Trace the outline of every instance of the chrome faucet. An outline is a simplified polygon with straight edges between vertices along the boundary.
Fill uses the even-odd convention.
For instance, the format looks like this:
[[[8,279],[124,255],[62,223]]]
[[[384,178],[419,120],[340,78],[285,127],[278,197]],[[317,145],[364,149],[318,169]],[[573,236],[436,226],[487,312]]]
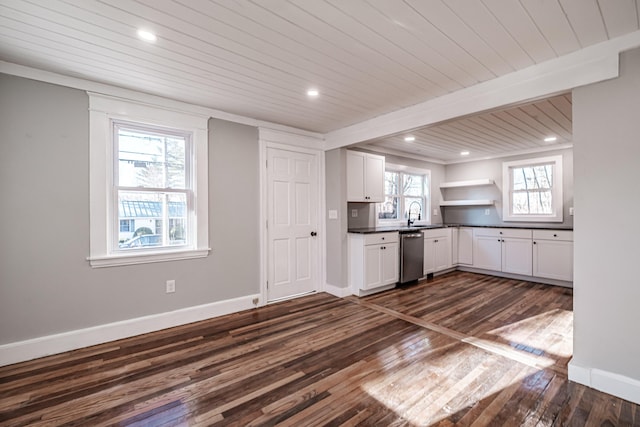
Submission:
[[[419,209],[417,221],[421,219],[421,206],[419,202],[415,201],[413,201],[409,206],[408,213],[408,217],[407,226],[409,227],[416,221],[411,219],[411,209],[414,203],[419,205]]]

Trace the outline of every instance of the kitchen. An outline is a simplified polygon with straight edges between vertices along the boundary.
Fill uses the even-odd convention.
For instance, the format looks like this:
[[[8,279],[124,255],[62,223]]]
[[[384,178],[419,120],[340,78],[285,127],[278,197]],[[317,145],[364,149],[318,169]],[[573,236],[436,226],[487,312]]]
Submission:
[[[473,267],[497,272],[519,274],[519,278],[536,280],[563,286],[572,286],[573,247],[570,216],[568,221],[544,224],[525,222],[508,223],[484,218],[497,214],[501,206],[500,199],[482,197],[487,194],[500,196],[500,180],[496,185],[491,168],[486,163],[465,168],[465,163],[457,175],[463,178],[458,181],[440,182],[429,180],[434,192],[440,191],[447,198],[455,197],[455,205],[448,206],[445,202],[429,211],[437,221],[411,221],[410,215],[419,220],[428,215],[420,209],[412,212],[410,207],[405,207],[407,223],[395,221],[395,228],[384,220],[374,221],[377,212],[375,203],[384,201],[379,198],[370,203],[350,202],[347,211],[350,215],[349,220],[350,287],[360,296],[365,294],[361,290],[384,290],[390,287],[379,287],[373,284],[392,285],[399,279],[401,283],[422,278],[423,274],[407,279],[403,278],[405,251],[403,245],[407,236],[415,236],[424,228],[424,275],[447,271],[455,267],[473,271]],[[363,263],[363,245],[371,244],[380,239],[384,249],[393,249],[396,261],[400,257],[398,277],[398,266],[384,281],[374,275],[372,283],[364,282],[361,274],[354,276],[354,271],[365,269],[368,275],[372,274]],[[547,254],[538,252],[549,247],[544,243],[550,238],[565,242],[564,257],[558,260],[559,253]],[[504,246],[502,257],[503,266],[488,258],[495,257],[490,251],[494,237],[501,237],[497,241]],[[571,202],[571,168],[559,185],[568,181],[562,193]],[[465,175],[468,169],[483,171],[493,178],[482,178]],[[549,271],[551,266],[537,264],[552,259],[557,259],[556,272]],[[459,253],[469,254],[469,259],[460,259]],[[564,150],[563,155],[571,158],[571,150]],[[463,190],[452,196],[450,189]],[[510,250],[513,255],[507,257],[507,249],[511,246],[515,246]],[[392,247],[387,247],[391,242],[396,244]],[[491,246],[483,247],[485,241]],[[501,258],[499,248],[496,255]],[[561,281],[546,280],[555,278]],[[353,261],[359,255],[359,261]],[[566,165],[559,173],[566,170]],[[573,210],[567,206],[568,212]],[[381,274],[386,275],[383,268]]]
[[[362,144],[338,153],[327,153],[327,169],[340,162],[330,156],[345,157],[342,161],[346,166],[347,226],[348,279],[350,291],[360,296],[392,288],[396,282],[403,283],[403,236],[420,234],[425,239],[424,252],[416,256],[424,261],[419,267],[421,274],[412,276],[412,280],[457,269],[535,280],[550,284],[571,287],[573,262],[573,162],[571,118],[571,95],[565,94],[528,104],[434,126],[425,131],[406,132],[394,138]],[[525,173],[522,165],[544,162],[556,158],[551,167],[557,188],[553,195],[556,207],[549,206],[547,214],[526,218],[520,215],[504,220],[503,201],[512,197],[510,192],[503,193],[504,181],[511,177],[505,165],[518,164],[518,175]],[[433,148],[428,138],[462,128],[457,135],[446,135],[451,139],[455,138],[465,151],[472,147],[483,147],[480,153],[464,151],[458,158],[454,157],[455,146],[444,155]],[[378,265],[370,271],[364,266],[366,244],[380,243],[387,251],[379,251],[391,259],[385,263],[395,268],[380,269]],[[398,195],[393,176],[403,174],[424,181],[425,191],[413,192],[413,197]],[[328,204],[328,223],[339,220],[337,210]],[[502,254],[493,242],[512,249]],[[496,147],[486,148],[488,134]],[[469,125],[475,125],[476,134],[469,133]],[[390,218],[388,211],[391,204],[394,212]],[[374,232],[386,231],[386,238]],[[540,252],[541,248],[551,250],[549,254]],[[378,264],[385,264],[384,256]],[[549,239],[558,242],[549,245]]]

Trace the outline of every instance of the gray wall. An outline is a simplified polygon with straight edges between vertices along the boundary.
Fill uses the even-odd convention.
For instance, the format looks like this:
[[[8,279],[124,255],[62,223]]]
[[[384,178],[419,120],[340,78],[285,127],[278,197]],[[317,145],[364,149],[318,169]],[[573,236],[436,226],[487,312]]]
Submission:
[[[207,258],[140,265],[93,269],[85,259],[89,254],[89,225],[88,96],[82,91],[0,74],[0,237],[0,344],[8,343],[258,293],[259,289],[258,215],[259,207],[258,134],[255,128],[217,120],[210,120],[209,162],[210,241],[213,250]],[[176,279],[176,294],[165,294],[166,279]]]
[[[572,363],[587,368],[595,368],[640,380],[640,342],[638,338],[640,289],[637,266],[639,257],[640,223],[637,216],[640,209],[640,119],[640,48],[621,54],[620,78],[576,89],[573,93],[574,162],[575,184],[574,320],[574,355]]]
[[[335,149],[325,152],[325,161],[326,217],[326,282],[331,285],[339,287],[347,287],[347,225],[346,180],[346,151],[342,149]],[[336,210],[338,214],[338,219],[329,219],[328,210]]]
[[[569,215],[569,208],[573,206],[574,191],[573,178],[573,151],[569,149],[563,149],[534,154],[512,156],[503,158],[446,165],[445,171],[446,181],[461,181],[487,178],[495,181],[494,185],[463,188],[455,188],[436,190],[441,191],[445,200],[468,199],[491,199],[496,200],[495,206],[446,207],[442,208],[445,222],[451,224],[496,225],[513,224],[513,222],[502,222],[503,213],[502,208],[503,171],[502,166],[503,162],[540,157],[551,156],[561,154],[563,158],[563,202],[564,210],[562,223],[553,223],[556,225],[573,226],[573,217]],[[485,215],[485,209],[489,209],[489,215]]]

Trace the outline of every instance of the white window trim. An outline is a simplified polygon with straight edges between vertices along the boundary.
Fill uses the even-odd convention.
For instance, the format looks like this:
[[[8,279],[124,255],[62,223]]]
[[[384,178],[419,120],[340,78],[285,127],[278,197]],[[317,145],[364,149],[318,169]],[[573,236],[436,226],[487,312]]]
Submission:
[[[208,117],[170,110],[163,107],[140,103],[124,99],[88,92],[90,109],[89,115],[90,131],[89,139],[90,149],[90,255],[88,259],[92,267],[106,267],[178,260],[206,257],[209,253],[208,210]],[[195,225],[194,242],[192,248],[161,248],[133,253],[115,252],[111,238],[116,221],[112,221],[114,205],[112,199],[114,172],[114,159],[111,120],[122,120],[154,126],[168,127],[190,131],[193,135],[194,165],[194,199]]]
[[[417,175],[425,175],[428,183],[426,198],[426,202],[424,207],[423,218],[419,221],[417,220],[412,224],[417,225],[431,225],[431,201],[432,197],[431,180],[431,170],[418,168],[402,165],[387,163],[385,165],[385,171],[389,171]],[[378,205],[376,202],[376,208],[375,217],[377,226],[388,226],[405,225],[407,220],[399,219],[380,219],[378,216]]]
[[[503,162],[503,221],[538,222],[563,222],[563,155],[557,155],[548,157],[536,158],[507,162]],[[514,167],[519,167],[531,165],[541,164],[544,163],[549,163],[553,164],[553,181],[552,196],[554,203],[554,213],[547,215],[512,215],[511,196],[512,185],[510,169]]]

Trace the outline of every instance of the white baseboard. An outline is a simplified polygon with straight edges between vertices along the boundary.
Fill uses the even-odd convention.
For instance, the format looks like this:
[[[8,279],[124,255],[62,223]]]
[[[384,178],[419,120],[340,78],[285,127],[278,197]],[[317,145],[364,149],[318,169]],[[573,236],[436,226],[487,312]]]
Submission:
[[[254,308],[254,300],[261,296],[257,294],[162,313],[71,331],[8,344],[0,345],[0,366],[8,365],[37,358],[130,337],[228,314]]]
[[[325,282],[323,291],[335,296],[341,298],[351,295],[350,289],[348,287],[344,287],[344,288],[333,285],[326,283]]]
[[[621,398],[627,400],[636,404],[640,404],[640,381],[635,379],[618,374],[594,368],[589,368],[578,365],[572,359],[568,366],[568,379],[595,389]]]

